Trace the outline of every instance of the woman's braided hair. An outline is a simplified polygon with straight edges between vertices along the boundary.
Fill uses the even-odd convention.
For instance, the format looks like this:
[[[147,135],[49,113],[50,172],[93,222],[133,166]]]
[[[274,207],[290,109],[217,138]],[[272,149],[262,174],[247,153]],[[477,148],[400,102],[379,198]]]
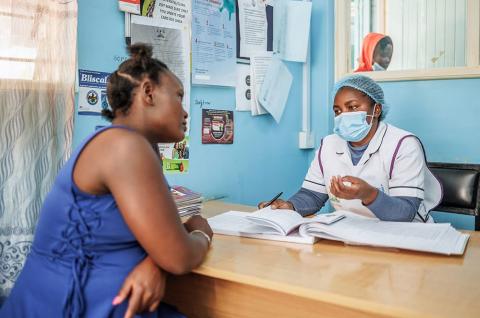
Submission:
[[[130,58],[120,64],[117,70],[110,75],[107,85],[107,95],[109,104],[111,108],[102,110],[102,114],[107,120],[112,121],[116,116],[117,111],[127,114],[131,106],[134,94],[133,91],[141,82],[146,75],[150,80],[156,84],[160,84],[160,74],[165,73],[170,69],[162,62],[152,57],[152,46],[142,43],[137,43],[128,47]]]

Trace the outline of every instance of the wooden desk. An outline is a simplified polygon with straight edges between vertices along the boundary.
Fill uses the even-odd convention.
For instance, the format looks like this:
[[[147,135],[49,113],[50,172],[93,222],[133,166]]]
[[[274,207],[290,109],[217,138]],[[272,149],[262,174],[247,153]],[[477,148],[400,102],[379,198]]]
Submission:
[[[175,305],[189,317],[403,317],[480,317],[480,232],[471,232],[471,237],[464,256],[457,257],[344,245],[340,243],[323,240],[312,246],[308,245],[258,240],[238,237],[216,235],[211,249],[203,265],[189,275],[168,278],[166,301]],[[219,202],[208,202],[204,209],[204,216],[211,216],[232,209],[248,211],[253,208]]]

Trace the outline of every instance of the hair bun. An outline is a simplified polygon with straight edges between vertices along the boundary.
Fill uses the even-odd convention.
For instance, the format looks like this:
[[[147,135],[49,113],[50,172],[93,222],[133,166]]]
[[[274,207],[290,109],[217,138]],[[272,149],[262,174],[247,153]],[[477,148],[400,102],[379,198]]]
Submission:
[[[142,43],[136,43],[134,44],[129,46],[128,49],[130,55],[132,59],[139,61],[144,61],[149,59],[152,58],[152,46],[148,44]]]

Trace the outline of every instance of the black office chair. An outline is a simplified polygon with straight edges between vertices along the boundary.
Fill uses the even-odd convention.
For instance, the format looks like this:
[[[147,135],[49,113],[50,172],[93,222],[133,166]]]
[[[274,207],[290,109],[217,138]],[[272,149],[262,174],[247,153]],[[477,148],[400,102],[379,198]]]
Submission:
[[[428,165],[433,174],[438,178],[442,185],[443,189],[443,198],[439,205],[435,209],[436,211],[449,212],[475,216],[475,230],[480,230],[480,164],[436,163],[438,162],[430,162]]]

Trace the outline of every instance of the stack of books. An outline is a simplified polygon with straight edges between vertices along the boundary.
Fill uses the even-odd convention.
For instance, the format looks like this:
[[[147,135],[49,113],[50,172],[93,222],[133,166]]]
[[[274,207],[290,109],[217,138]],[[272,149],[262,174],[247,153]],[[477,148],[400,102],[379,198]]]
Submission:
[[[201,194],[193,191],[183,186],[171,186],[171,192],[178,209],[180,217],[184,217],[199,214],[202,206],[203,198]]]

